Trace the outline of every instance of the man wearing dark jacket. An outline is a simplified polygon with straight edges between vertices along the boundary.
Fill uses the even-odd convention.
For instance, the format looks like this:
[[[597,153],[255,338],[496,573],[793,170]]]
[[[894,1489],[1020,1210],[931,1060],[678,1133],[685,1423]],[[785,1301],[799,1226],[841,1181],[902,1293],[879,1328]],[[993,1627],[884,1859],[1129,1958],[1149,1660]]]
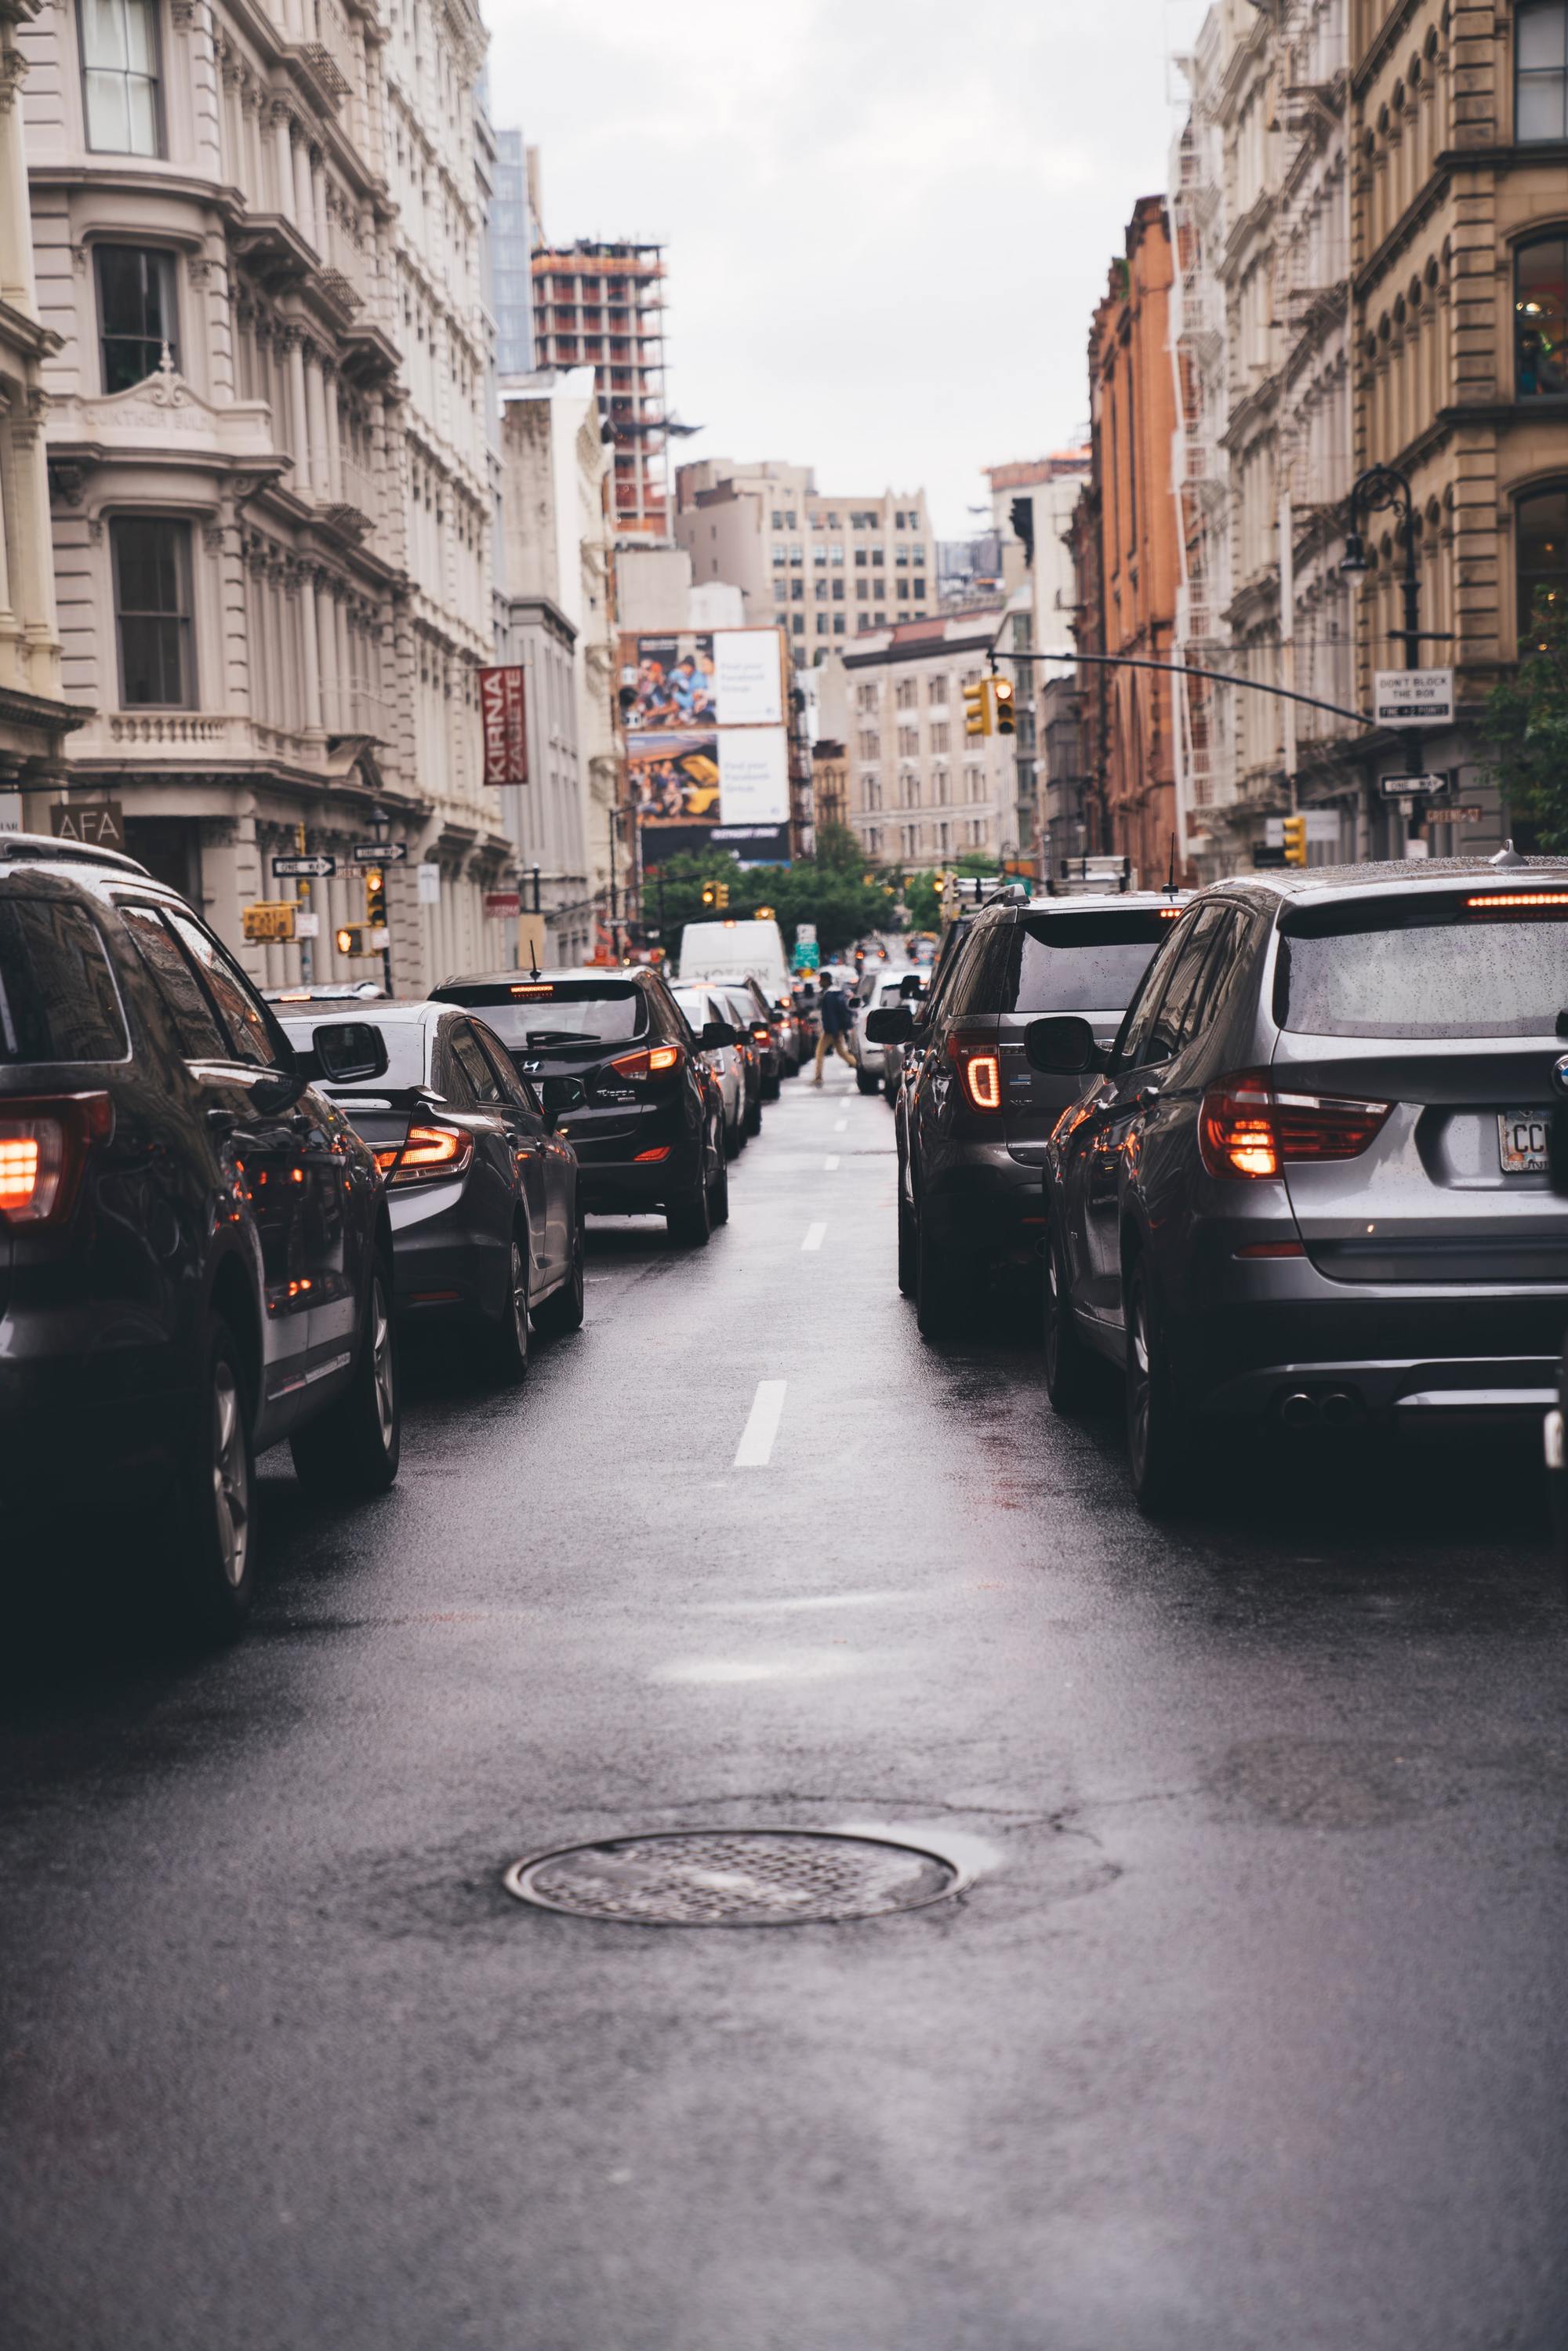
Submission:
[[[835,983],[823,987],[819,1003],[821,1031],[816,1048],[813,1082],[820,1086],[823,1081],[822,1072],[824,1058],[830,1047],[853,1068],[855,1061],[845,1041],[853,1019],[845,991]]]

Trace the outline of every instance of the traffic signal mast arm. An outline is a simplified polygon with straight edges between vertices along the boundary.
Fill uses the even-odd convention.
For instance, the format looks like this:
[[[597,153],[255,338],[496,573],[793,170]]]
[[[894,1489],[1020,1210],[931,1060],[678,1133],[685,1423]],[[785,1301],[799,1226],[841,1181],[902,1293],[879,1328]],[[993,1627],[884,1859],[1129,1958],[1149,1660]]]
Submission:
[[[1132,667],[1220,683],[1271,695],[1330,713],[1372,730],[1381,729],[1384,722],[1322,699],[1262,682],[1181,663],[1162,662],[1142,657],[1092,653],[1075,650],[1056,652],[1024,652],[1007,648],[1002,657],[1014,664],[1024,661]],[[997,659],[997,647],[991,647],[991,659]],[[971,690],[965,688],[966,705]]]

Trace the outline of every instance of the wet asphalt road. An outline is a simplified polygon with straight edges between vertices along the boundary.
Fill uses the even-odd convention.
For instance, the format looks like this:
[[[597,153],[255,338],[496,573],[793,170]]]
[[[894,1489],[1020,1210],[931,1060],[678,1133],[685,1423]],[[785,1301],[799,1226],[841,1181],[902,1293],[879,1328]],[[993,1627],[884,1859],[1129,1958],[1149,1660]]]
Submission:
[[[656,1224],[595,1228],[586,1331],[538,1352],[521,1395],[486,1393],[447,1362],[418,1366],[397,1490],[336,1516],[306,1505],[277,1455],[264,1493],[270,1581],[251,1635],[231,1654],[184,1661],[138,1640],[127,1606],[95,1635],[79,1593],[11,1616],[0,1785],[0,2340],[27,2351],[1559,2351],[1567,2340],[1567,1632],[1528,1455],[1239,1462],[1207,1517],[1153,1533],[1127,1503],[1115,1425],[1053,1423],[1027,1336],[933,1352],[894,1289],[892,1122],[838,1072],[821,1096],[790,1086],[733,1175],[733,1220],[700,1257],[674,1253]],[[959,1902],[859,1925],[711,1932],[621,1928],[528,1911],[500,1888],[516,1855],[635,1828],[854,1823],[943,1844],[977,1872]],[[760,1381],[788,1383],[769,1462],[731,1466]]]

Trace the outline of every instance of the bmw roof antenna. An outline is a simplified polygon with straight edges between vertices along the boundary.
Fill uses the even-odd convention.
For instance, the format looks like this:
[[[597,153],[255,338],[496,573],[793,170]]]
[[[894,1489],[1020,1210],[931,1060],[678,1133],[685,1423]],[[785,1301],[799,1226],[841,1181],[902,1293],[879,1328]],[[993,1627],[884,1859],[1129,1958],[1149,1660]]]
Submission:
[[[1495,868],[1512,870],[1525,866],[1529,861],[1516,851],[1513,840],[1511,836],[1506,841],[1504,848],[1493,855],[1488,862]]]
[[[531,973],[532,979],[538,981],[540,976],[537,957],[537,946],[534,935],[530,929],[529,941]]]
[[[1167,878],[1165,887],[1166,894],[1172,899],[1178,893],[1175,879],[1176,836],[1173,830],[1170,839]]]

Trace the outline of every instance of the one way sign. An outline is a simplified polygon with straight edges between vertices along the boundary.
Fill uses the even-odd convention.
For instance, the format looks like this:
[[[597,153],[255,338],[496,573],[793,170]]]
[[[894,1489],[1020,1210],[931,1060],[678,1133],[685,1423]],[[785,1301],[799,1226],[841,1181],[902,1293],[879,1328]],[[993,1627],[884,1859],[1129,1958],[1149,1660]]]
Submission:
[[[277,878],[330,879],[337,872],[337,860],[332,854],[319,853],[289,856],[275,856],[271,861],[271,870]]]

